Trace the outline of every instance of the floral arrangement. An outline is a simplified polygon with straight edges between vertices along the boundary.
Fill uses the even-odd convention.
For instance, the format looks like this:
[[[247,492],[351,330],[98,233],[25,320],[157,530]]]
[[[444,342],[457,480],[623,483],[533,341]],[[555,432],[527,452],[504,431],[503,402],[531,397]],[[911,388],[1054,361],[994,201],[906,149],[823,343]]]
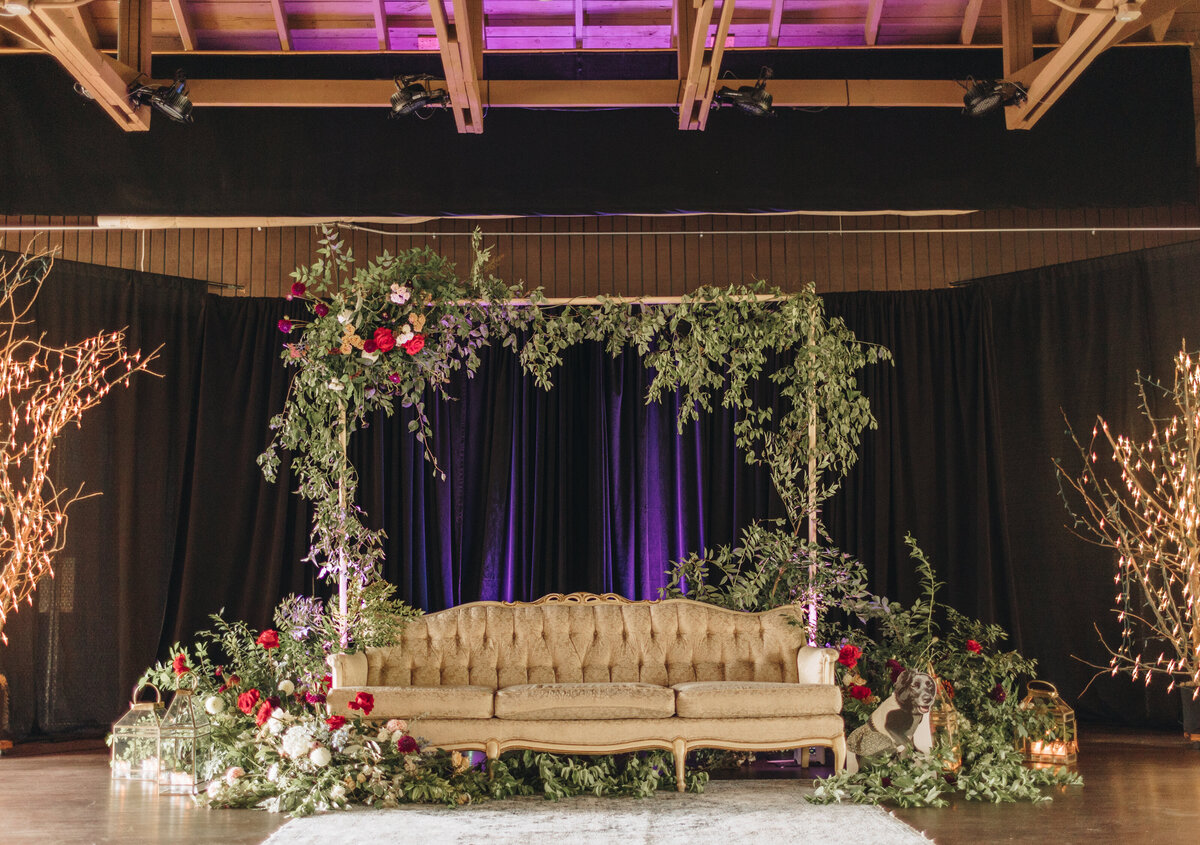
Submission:
[[[879,597],[872,604],[871,619],[878,633],[873,637],[863,625],[846,626],[832,645],[839,648],[837,675],[844,692],[843,710],[847,734],[867,720],[905,668],[932,673],[938,686],[939,708],[956,711],[956,731],[937,731],[931,752],[891,758],[854,773],[840,773],[818,783],[812,800],[822,803],[848,800],[858,803],[888,803],[904,806],[944,806],[952,795],[986,801],[1047,800],[1043,786],[1082,783],[1077,774],[1064,769],[1030,769],[1016,745],[1026,737],[1043,737],[1054,725],[1045,713],[1021,707],[1015,695],[1020,680],[1033,676],[1037,662],[1001,646],[1007,635],[1000,626],[981,623],[937,602],[938,583],[932,566],[911,535],[905,538],[923,585],[923,595],[906,607]],[[946,618],[944,630],[936,617]]]
[[[241,622],[228,622],[217,614],[212,630],[201,632],[192,647],[173,646],[168,659],[150,668],[141,679],[165,691],[188,689],[200,698],[212,724],[213,750],[201,775],[209,784],[197,800],[212,807],[252,807],[298,815],[341,809],[354,805],[389,806],[415,802],[456,805],[526,793],[558,798],[584,793],[646,796],[661,788],[675,788],[671,756],[660,752],[588,758],[528,752],[504,754],[489,770],[473,763],[470,755],[429,749],[418,737],[419,726],[402,720],[372,721],[373,695],[361,691],[349,705],[354,716],[327,715],[325,700],[331,680],[324,672],[324,654],[336,646],[337,632],[323,601],[295,596],[285,599],[275,611],[275,628],[257,632]],[[358,641],[368,645],[389,638],[389,592],[384,591],[359,615],[365,624],[357,633]],[[701,792],[708,774],[689,772],[689,788]]]

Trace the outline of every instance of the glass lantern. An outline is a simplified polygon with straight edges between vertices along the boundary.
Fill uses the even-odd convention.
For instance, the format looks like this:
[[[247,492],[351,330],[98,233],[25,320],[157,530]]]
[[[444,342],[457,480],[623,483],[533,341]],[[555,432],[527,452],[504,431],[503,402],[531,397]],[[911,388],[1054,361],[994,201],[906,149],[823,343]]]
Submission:
[[[144,781],[157,782],[159,773],[160,747],[160,723],[164,713],[164,707],[160,691],[152,684],[135,687],[129,710],[113,725],[111,737],[111,765],[112,779],[122,781]],[[139,695],[146,686],[155,691],[155,701],[138,702]]]
[[[1074,710],[1067,705],[1059,695],[1055,686],[1049,682],[1034,680],[1028,683],[1026,696],[1019,705],[1024,709],[1033,709],[1036,713],[1048,715],[1054,724],[1038,739],[1028,737],[1023,740],[1021,749],[1027,762],[1035,764],[1072,765],[1076,762],[1078,749],[1078,737]]]
[[[160,732],[161,762],[158,783],[160,795],[193,795],[203,790],[211,779],[214,760],[211,723],[202,703],[192,690],[179,689],[161,722]]]

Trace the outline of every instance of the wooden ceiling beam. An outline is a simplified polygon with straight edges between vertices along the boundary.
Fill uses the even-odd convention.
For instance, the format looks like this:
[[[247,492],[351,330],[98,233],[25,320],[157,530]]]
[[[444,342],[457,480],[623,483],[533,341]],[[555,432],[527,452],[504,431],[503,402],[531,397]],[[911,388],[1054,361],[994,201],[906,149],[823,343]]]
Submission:
[[[395,85],[389,80],[189,79],[190,98],[197,107],[227,107],[386,108]],[[677,105],[678,83],[674,79],[656,80],[495,80],[482,82],[489,108],[669,108]],[[770,87],[775,107],[907,107],[962,108],[962,88],[954,80],[772,79]],[[734,87],[754,85],[755,79],[732,79],[725,82]],[[447,82],[435,80],[428,83],[433,87],[449,86]]]
[[[779,37],[782,23],[782,19],[784,0],[771,0],[771,6],[769,11],[768,24],[768,46],[773,48],[778,46]]]
[[[1175,15],[1175,9],[1149,22],[1149,26],[1153,40],[1159,43],[1163,42]]]
[[[968,0],[964,10],[963,21],[960,33],[960,42],[964,45],[968,45],[972,44],[977,25],[982,4],[982,0]]]
[[[583,0],[574,0],[574,31],[575,45],[577,49],[582,49],[583,45],[585,27],[584,18]]]
[[[283,7],[282,0],[270,0],[270,3],[280,43],[281,51],[288,52],[293,49],[293,44],[286,11]]]
[[[151,0],[119,0],[118,7],[117,62],[134,69],[138,74],[147,78],[151,77]]]
[[[129,102],[128,85],[138,76],[138,71],[97,50],[79,16],[71,14],[72,10],[61,7],[49,7],[39,8],[35,6],[31,15],[24,18],[25,25],[35,38],[95,100],[121,128],[127,131],[147,131],[150,125],[150,109],[145,106],[134,106]]]
[[[696,15],[691,33],[686,77],[681,77],[682,89],[679,100],[679,129],[684,130],[701,130],[705,128],[716,88],[722,58],[736,0],[721,0],[721,12],[711,49],[707,47],[707,36],[717,0],[693,0]]]
[[[1070,36],[1076,22],[1080,15],[1069,11],[1061,8],[1055,26],[1055,34],[1058,45],[1066,42]]]
[[[391,49],[388,23],[384,0],[372,0],[371,5],[372,11],[374,16],[375,26],[379,49],[385,51]]]
[[[483,132],[482,103],[479,74],[482,67],[483,14],[481,0],[450,0],[454,21],[450,22],[443,0],[429,0],[429,6],[439,44],[446,84],[456,125],[460,133],[478,134]]]
[[[877,41],[878,35],[884,3],[884,0],[869,0],[864,25],[864,43],[868,46],[875,46]]]
[[[184,0],[169,0],[172,11],[184,50],[189,52],[196,50],[196,36]]]
[[[1011,79],[1018,71],[1032,63],[1033,57],[1032,0],[1001,0],[1002,59],[1004,79]]]
[[[1130,37],[1181,6],[1186,0],[1146,0],[1141,6],[1142,15],[1134,21],[1120,22],[1114,15],[1086,14],[1065,43],[1010,75],[1006,73],[1006,79],[1024,86],[1028,94],[1026,102],[1005,108],[1006,123],[1009,129],[1030,129],[1062,95],[1087,67],[1108,47]],[[1113,8],[1116,0],[1099,0],[1096,8]]]

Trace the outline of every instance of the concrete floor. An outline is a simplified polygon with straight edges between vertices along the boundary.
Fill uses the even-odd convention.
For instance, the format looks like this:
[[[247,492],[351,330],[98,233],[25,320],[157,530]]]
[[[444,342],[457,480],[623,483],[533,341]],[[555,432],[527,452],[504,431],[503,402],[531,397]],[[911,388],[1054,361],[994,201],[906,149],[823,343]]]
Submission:
[[[1048,842],[1057,845],[1123,843],[1164,845],[1200,843],[1200,752],[1187,744],[1178,734],[1123,730],[1098,730],[1083,726],[1078,766],[1086,786],[1063,789],[1050,803],[996,805],[962,801],[944,809],[895,810],[895,815],[943,845],[972,845],[996,842]],[[94,742],[74,746],[20,745],[0,757],[0,844],[9,845],[75,845],[85,843],[195,843],[199,845],[258,845],[287,818],[250,810],[204,810],[181,798],[160,798],[147,789],[113,784],[109,779],[106,752]],[[800,777],[799,768],[761,764],[741,776]]]

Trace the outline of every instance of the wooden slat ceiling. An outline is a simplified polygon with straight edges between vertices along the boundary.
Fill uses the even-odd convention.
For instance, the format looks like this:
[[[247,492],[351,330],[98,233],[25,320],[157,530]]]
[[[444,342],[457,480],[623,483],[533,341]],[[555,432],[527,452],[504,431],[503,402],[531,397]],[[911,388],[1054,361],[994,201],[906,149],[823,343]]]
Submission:
[[[204,53],[418,52],[440,57],[443,78],[432,84],[448,89],[459,132],[484,132],[483,107],[527,106],[660,105],[664,99],[680,108],[680,129],[703,130],[717,80],[732,87],[754,81],[721,79],[721,59],[737,51],[766,49],[849,48],[876,50],[909,47],[961,49],[1002,45],[1007,76],[1032,91],[1031,102],[1006,109],[1009,128],[1029,128],[1101,51],[1122,41],[1157,42],[1171,39],[1173,15],[1185,0],[1146,0],[1124,5],[1142,13],[1132,22],[1116,15],[1117,0],[1078,0],[1091,14],[1075,14],[1045,0],[222,0],[80,0],[78,7],[65,7],[66,0],[30,0],[32,17],[0,17],[0,47],[20,48],[35,44],[52,53],[126,130],[147,129],[146,107],[131,110],[123,101],[120,80],[131,81],[137,74],[126,60],[130,48],[120,43],[121,28],[147,16],[135,13],[143,3],[150,3],[148,40],[154,53]],[[483,55],[497,52],[652,51],[670,50],[678,53],[678,80],[647,80],[645,85],[559,80],[524,81],[489,79],[483,75]],[[950,80],[846,80],[773,80],[768,86],[777,106],[890,105],[961,106],[961,90]],[[383,105],[394,88],[391,80],[296,80],[289,86],[250,87],[245,80],[202,79],[194,73],[190,89],[195,105]],[[263,101],[263,91],[286,92],[286,98]],[[1056,48],[1034,62],[1034,46]]]

